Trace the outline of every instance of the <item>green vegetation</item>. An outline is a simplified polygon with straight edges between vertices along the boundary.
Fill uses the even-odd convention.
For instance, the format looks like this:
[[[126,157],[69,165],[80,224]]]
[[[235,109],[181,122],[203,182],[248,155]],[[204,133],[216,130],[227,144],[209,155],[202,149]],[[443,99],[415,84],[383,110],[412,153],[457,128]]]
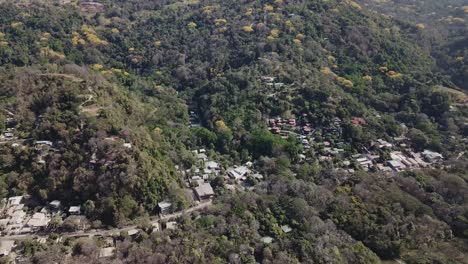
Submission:
[[[141,234],[133,238],[124,234],[117,236],[117,253],[113,259],[98,259],[99,242],[68,241],[43,244],[26,240],[20,246],[33,263],[61,263],[65,258],[71,263],[93,262],[170,263],[378,263],[382,260],[402,259],[406,263],[465,263],[467,258],[468,220],[468,168],[465,155],[468,130],[466,95],[462,92],[466,70],[462,58],[465,33],[438,47],[428,47],[434,35],[426,21],[395,20],[366,9],[365,1],[312,0],[240,1],[233,0],[145,1],[104,1],[100,12],[87,10],[79,3],[64,4],[30,1],[0,3],[0,133],[14,126],[15,144],[0,144],[0,198],[28,194],[40,205],[57,199],[66,205],[81,205],[82,211],[95,225],[121,226],[144,219],[157,212],[157,203],[169,198],[179,210],[190,205],[184,193],[185,177],[177,168],[190,170],[198,162],[191,150],[205,147],[209,156],[220,160],[224,168],[251,161],[265,180],[248,179],[249,191],[230,192],[220,176],[212,182],[217,194],[214,205],[203,212],[181,217],[178,230]],[[448,160],[439,167],[400,173],[366,172],[351,164],[357,173],[345,174],[335,167],[381,138],[390,140],[403,134],[408,137],[408,146],[418,151],[429,149],[442,153]],[[267,130],[266,119],[278,117],[305,120],[315,129],[330,128],[338,117],[340,131],[313,135],[318,143],[306,151],[294,134],[281,137]],[[344,156],[323,162],[314,155],[324,153],[324,141],[343,144]],[[189,110],[199,114],[201,126],[189,127]],[[267,85],[261,76],[275,77],[275,81]],[[38,146],[36,141],[51,141],[53,146]],[[466,28],[453,25],[452,32],[465,32]],[[366,124],[352,124],[354,118],[362,118]],[[380,160],[390,155],[384,150],[379,150]],[[388,11],[391,5],[386,4],[375,10]],[[452,12],[460,13],[463,7],[454,1],[459,8]],[[273,238],[273,243],[265,243],[264,237]],[[9,124],[6,118],[13,118],[15,124]],[[302,152],[312,159],[301,158]]]

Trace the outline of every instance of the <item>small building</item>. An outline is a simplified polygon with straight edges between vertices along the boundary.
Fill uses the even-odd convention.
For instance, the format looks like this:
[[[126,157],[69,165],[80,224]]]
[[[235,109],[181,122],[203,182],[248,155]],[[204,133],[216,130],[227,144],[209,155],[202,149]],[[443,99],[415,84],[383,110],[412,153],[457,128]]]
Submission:
[[[5,132],[4,135],[5,140],[10,140],[14,138],[14,133],[10,132]]]
[[[42,140],[40,141],[36,141],[35,144],[37,146],[45,145],[51,147],[53,146],[53,142],[52,141]]]
[[[136,236],[140,231],[137,229],[132,229],[128,230],[127,234],[132,237],[132,236]]]
[[[43,213],[42,213],[38,212],[40,213],[35,213],[31,218],[26,224],[26,227],[30,227],[33,230],[38,230],[47,227],[47,226],[50,221],[50,219]]]
[[[79,5],[79,6],[82,10],[87,12],[92,13],[100,12],[104,10],[104,5],[100,3],[91,1],[87,2],[81,2]]]
[[[374,145],[378,147],[379,149],[386,148],[392,148],[393,146],[394,145],[382,139],[378,139],[376,143]]]
[[[260,78],[263,82],[270,83],[274,82],[276,78],[275,77],[267,76],[261,76]]]
[[[124,148],[131,149],[132,148],[132,144],[130,143],[124,143],[123,146]]]
[[[161,214],[166,214],[171,212],[172,207],[172,203],[171,203],[167,201],[162,201],[164,202],[160,202],[158,203],[158,207],[159,209]]]
[[[61,205],[61,202],[57,200],[55,200],[51,202],[50,201],[49,205],[51,208],[56,210],[60,209]]]
[[[14,206],[21,204],[22,200],[23,200],[23,196],[16,196],[8,198],[7,206],[9,207]]]
[[[170,221],[166,223],[166,229],[173,230],[177,229],[177,225],[178,226],[176,221]]]
[[[351,121],[353,125],[358,126],[364,125],[368,122],[364,119],[359,117],[354,117]]]
[[[247,175],[251,173],[250,169],[245,166],[241,166],[236,168],[228,170],[228,175],[232,178],[238,180],[245,180]]]
[[[197,157],[198,159],[204,161],[202,162],[206,162],[208,159],[207,155],[204,153],[201,153],[197,154]]]
[[[197,187],[195,187],[195,192],[197,196],[200,200],[205,200],[210,199],[214,196],[214,192],[212,187],[210,183],[204,183]]]
[[[8,256],[12,250],[15,245],[15,241],[13,240],[1,240],[0,243],[0,256]]]
[[[205,163],[205,167],[211,170],[219,170],[220,168],[219,164],[217,162],[213,161],[209,161]]]
[[[280,227],[282,228],[280,229],[282,229],[284,233],[288,233],[292,231],[292,228],[288,225],[284,225]]]
[[[272,237],[266,236],[264,237],[262,237],[261,241],[266,244],[270,244],[272,243],[274,239]]]
[[[387,162],[387,165],[395,171],[398,172],[404,169],[405,168],[407,167],[398,160],[391,160]]]
[[[108,258],[113,256],[115,251],[115,247],[108,247],[104,248],[101,248],[99,252],[99,258]]]
[[[428,150],[424,150],[422,153],[422,155],[428,162],[432,163],[441,161],[443,159],[443,155],[439,153]]]
[[[25,212],[21,210],[17,210],[16,212],[15,210],[13,214],[12,214],[10,219],[8,223],[10,225],[17,225],[22,224],[23,221],[26,214]]]
[[[356,160],[359,164],[359,165],[365,169],[368,169],[373,166],[373,162],[366,157],[361,157],[363,158],[357,158]]]
[[[280,88],[284,86],[284,83],[279,83],[281,82],[277,83],[274,83],[274,87],[276,88]]]
[[[81,207],[79,206],[71,206],[68,211],[70,215],[79,215],[81,211]]]

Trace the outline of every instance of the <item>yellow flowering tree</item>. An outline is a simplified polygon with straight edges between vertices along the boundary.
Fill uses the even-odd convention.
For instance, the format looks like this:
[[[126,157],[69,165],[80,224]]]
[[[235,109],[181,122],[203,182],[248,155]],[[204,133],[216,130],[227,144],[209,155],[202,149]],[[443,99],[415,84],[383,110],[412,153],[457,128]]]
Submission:
[[[254,31],[253,27],[251,26],[244,26],[242,29],[243,31],[249,33]]]
[[[197,26],[197,24],[196,23],[192,21],[193,22],[189,22],[188,25],[189,28],[196,28]]]

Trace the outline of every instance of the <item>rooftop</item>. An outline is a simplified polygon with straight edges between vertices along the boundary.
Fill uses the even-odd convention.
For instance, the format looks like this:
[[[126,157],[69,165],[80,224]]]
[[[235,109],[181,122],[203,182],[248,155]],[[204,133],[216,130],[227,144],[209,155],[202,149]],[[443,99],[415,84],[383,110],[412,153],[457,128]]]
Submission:
[[[166,228],[171,230],[175,230],[177,227],[177,222],[175,221],[171,221],[166,223]]]
[[[158,207],[162,209],[171,207],[172,205],[173,204],[167,201],[162,201],[164,202],[159,202],[158,205]]]
[[[23,196],[13,196],[15,197],[10,197],[8,200],[8,206],[19,205],[21,202],[23,198]]]
[[[198,197],[203,197],[210,196],[214,195],[214,192],[212,187],[209,183],[205,183],[195,188],[195,192],[196,192]]]
[[[0,242],[0,256],[5,256],[9,255],[11,251],[15,244],[15,241],[11,240],[3,240],[1,241]]]
[[[101,248],[99,254],[99,258],[113,257],[112,256],[114,255],[115,247],[108,247],[104,248]]]
[[[79,206],[71,206],[69,209],[69,213],[79,213],[81,209],[81,207]]]
[[[57,207],[56,208],[60,207],[61,203],[60,201],[56,200],[55,200],[51,202],[50,203],[49,205],[53,207]]]

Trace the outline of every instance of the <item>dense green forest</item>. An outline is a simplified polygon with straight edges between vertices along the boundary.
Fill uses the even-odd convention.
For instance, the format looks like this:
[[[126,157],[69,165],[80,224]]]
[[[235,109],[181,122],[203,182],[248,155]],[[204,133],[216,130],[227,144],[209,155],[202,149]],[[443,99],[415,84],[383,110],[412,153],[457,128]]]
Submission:
[[[468,74],[468,68],[466,64],[468,39],[468,23],[467,19],[468,15],[468,6],[466,1],[460,0],[434,1],[418,1],[406,0],[384,1],[377,1],[359,0],[363,5],[386,15],[391,16],[400,21],[415,26],[421,30],[416,31],[414,37],[419,43],[421,47],[429,51],[436,61],[437,70],[450,78],[449,80],[443,80],[447,85],[467,90]]]
[[[57,199],[66,205],[81,205],[84,213],[95,227],[106,226],[120,227],[134,222],[146,230],[133,239],[126,234],[115,235],[116,253],[112,259],[98,259],[102,240],[86,241],[67,239],[59,243],[28,241],[19,244],[25,255],[24,263],[261,263],[377,263],[399,259],[407,263],[468,263],[468,164],[465,155],[468,130],[466,47],[468,2],[459,0],[448,6],[437,1],[261,0],[198,0],[118,1],[103,0],[92,8],[83,1],[0,1],[0,133],[6,132],[12,119],[17,144],[0,144],[0,198],[28,194],[37,206]],[[252,161],[256,170],[264,176],[264,181],[249,179],[252,191],[230,192],[221,176],[211,181],[217,196],[209,209],[181,217],[178,229],[152,233],[146,222],[157,210],[157,203],[169,199],[180,209],[189,207],[191,202],[184,194],[185,178],[177,168],[192,170],[198,161],[191,150],[204,148],[225,167]],[[339,164],[366,149],[377,139],[390,139],[407,136],[407,144],[416,151],[430,150],[440,152],[446,159],[441,165],[421,170],[392,173],[356,168],[356,173],[347,174],[337,169]],[[326,150],[318,143],[306,151],[295,136],[282,138],[268,131],[266,120],[275,117],[290,119],[304,117],[316,129],[329,128],[338,117],[342,133],[317,135],[315,140],[341,144],[346,154],[325,163],[316,157]],[[190,128],[189,111],[197,112],[202,126]],[[275,78],[275,85],[266,85],[262,79],[265,75]],[[365,125],[352,125],[356,118],[365,119]],[[381,160],[390,155],[388,151],[378,150]],[[52,142],[50,147],[37,146],[40,141]],[[312,157],[305,161],[300,158],[302,153]],[[271,243],[264,243],[263,237],[273,238]],[[437,20],[427,14],[436,11]]]

